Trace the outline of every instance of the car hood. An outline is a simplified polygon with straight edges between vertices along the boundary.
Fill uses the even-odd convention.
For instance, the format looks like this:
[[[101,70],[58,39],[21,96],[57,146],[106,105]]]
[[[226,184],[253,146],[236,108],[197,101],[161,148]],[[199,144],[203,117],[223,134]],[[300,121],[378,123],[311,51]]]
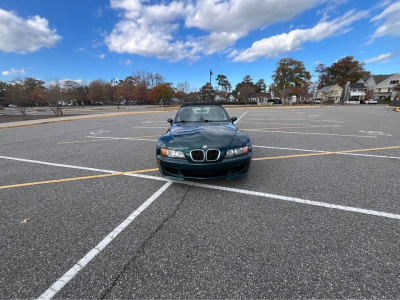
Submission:
[[[186,151],[184,150],[201,149],[203,145],[207,145],[208,149],[217,149],[224,150],[230,145],[236,133],[237,129],[232,123],[201,123],[199,124],[193,123],[187,124],[174,124],[170,130],[173,138],[181,150]]]

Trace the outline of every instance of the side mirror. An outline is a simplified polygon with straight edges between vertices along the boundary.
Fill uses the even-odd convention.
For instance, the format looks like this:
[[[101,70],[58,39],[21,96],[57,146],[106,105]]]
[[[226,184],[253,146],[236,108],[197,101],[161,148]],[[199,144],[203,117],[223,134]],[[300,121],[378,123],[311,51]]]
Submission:
[[[236,120],[237,122],[237,117],[232,117],[231,119],[233,125]]]
[[[173,119],[172,118],[168,118],[167,121],[168,122],[172,125],[173,121]]]

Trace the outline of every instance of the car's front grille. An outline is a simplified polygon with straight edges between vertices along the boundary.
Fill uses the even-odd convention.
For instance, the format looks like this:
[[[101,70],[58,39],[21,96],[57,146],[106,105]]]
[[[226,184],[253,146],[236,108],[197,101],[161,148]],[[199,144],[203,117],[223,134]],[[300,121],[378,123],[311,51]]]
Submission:
[[[206,154],[207,158],[207,161],[213,161],[218,160],[220,153],[220,151],[218,150],[208,150]]]
[[[191,157],[193,161],[204,161],[204,152],[201,150],[192,150],[190,153]]]

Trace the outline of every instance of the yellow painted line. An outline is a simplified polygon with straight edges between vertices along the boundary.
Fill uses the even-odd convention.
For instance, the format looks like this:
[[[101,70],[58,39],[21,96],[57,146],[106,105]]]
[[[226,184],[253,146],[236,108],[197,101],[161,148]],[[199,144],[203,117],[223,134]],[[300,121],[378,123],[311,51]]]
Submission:
[[[17,124],[14,125],[0,126],[0,129],[14,128],[19,127],[31,126],[45,124],[63,122],[92,119],[101,118],[111,117],[124,116],[130,115],[147,114],[149,114],[170,112],[172,111],[165,110],[163,111],[157,111],[135,112],[130,112],[114,114],[107,114],[88,116],[76,117],[65,119],[60,120],[56,118],[43,120],[33,123]]]
[[[97,178],[101,178],[114,176],[118,176],[130,174],[145,173],[145,172],[158,171],[158,167],[154,169],[148,169],[135,171],[121,172],[114,173],[110,174],[95,175],[89,176],[80,177],[68,178],[53,180],[44,181],[38,182],[34,182],[19,184],[0,186],[0,189],[4,189],[20,187],[38,185],[54,183],[65,182],[73,181],[90,179]]]
[[[265,118],[261,118],[255,117],[257,118],[250,117],[246,117],[246,120],[252,121],[259,120],[265,121],[278,120],[291,120],[302,121],[306,121],[309,119],[305,118],[277,118],[273,118],[266,116]]]
[[[99,108],[97,109],[89,109],[92,111],[116,111],[123,110],[127,110],[127,108],[118,108],[120,109],[116,108],[104,109]]]
[[[343,127],[340,125],[316,125],[314,126],[309,126],[285,127],[266,128],[259,128],[243,129],[240,130],[248,130],[250,131],[253,130],[263,130],[280,129],[285,129],[302,128],[311,128],[328,127]]]
[[[147,172],[158,171],[158,168],[151,169],[147,169],[134,171],[111,173],[113,174],[105,174],[88,176],[80,177],[67,178],[61,179],[27,183],[10,185],[0,186],[0,189],[4,189],[20,187],[38,185],[54,183],[82,180],[108,177],[125,175],[130,174],[145,173]],[[258,158],[253,158],[252,161],[269,160],[277,159],[292,158],[313,156],[330,155],[344,153],[348,153],[361,152],[382,150],[395,149],[399,149],[400,146],[388,146],[390,147],[385,147],[365,149],[349,150],[328,152],[318,153],[314,153],[294,155],[281,156]]]
[[[251,159],[254,161],[265,160],[267,160],[290,158],[304,157],[313,156],[330,155],[344,153],[362,152],[371,151],[383,150],[394,149],[399,149],[400,147],[400,146],[391,146],[389,147],[374,148],[366,149],[348,150],[318,153],[300,154],[296,155],[278,156],[271,157],[255,158]]]
[[[95,142],[102,141],[119,140],[128,140],[144,138],[151,137],[160,137],[160,135],[153,135],[151,136],[143,136],[135,137],[117,138],[112,138],[98,139],[90,140],[78,141],[62,142],[56,143],[59,144],[67,144],[80,143]]]
[[[325,106],[278,106],[280,107],[272,106],[273,107],[257,106],[253,107],[249,106],[235,107],[224,106],[224,108],[227,110],[244,109],[248,110],[246,109],[303,109],[316,108],[327,107]]]

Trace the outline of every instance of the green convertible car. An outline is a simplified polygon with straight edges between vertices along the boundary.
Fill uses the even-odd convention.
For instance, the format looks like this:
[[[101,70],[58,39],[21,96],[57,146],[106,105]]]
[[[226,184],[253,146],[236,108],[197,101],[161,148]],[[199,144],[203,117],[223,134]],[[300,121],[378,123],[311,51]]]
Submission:
[[[168,122],[172,124],[170,128],[158,141],[156,151],[157,160],[160,172],[167,178],[175,179],[203,179],[226,178],[230,179],[242,177],[246,175],[250,167],[252,154],[252,148],[250,139],[248,135],[238,130],[234,123],[238,119],[235,117],[230,118],[226,111],[221,105],[213,104],[185,104],[180,107],[177,113],[174,120],[168,118]]]

